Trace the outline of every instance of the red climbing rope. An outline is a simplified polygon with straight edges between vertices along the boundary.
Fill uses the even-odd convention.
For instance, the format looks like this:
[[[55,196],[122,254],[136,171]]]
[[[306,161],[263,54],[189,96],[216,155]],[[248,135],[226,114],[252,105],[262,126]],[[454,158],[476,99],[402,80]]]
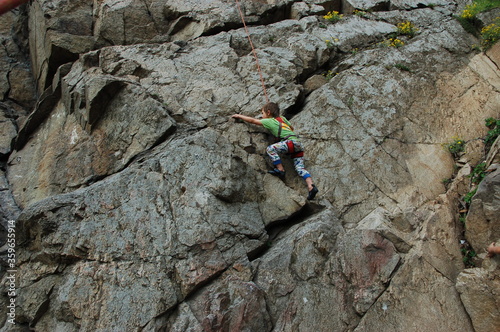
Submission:
[[[24,3],[28,1],[29,0],[0,0],[0,15],[1,15],[11,10]]]
[[[269,103],[269,100],[262,73],[259,63],[257,55],[254,47],[247,27],[244,19],[244,15],[242,11],[238,0],[235,0],[245,30],[248,37],[249,42],[256,62],[257,69],[259,73],[260,78],[264,94],[266,101],[266,103]]]

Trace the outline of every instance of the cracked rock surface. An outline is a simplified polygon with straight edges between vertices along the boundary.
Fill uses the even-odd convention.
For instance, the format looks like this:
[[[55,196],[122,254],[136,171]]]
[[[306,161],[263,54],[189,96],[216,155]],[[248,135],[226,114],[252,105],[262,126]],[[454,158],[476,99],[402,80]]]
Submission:
[[[491,331],[500,324],[497,258],[484,258],[483,247],[498,239],[498,171],[489,171],[473,202],[465,235],[478,254],[477,268],[465,269],[460,244],[465,232],[458,218],[461,198],[470,190],[472,160],[498,163],[498,140],[487,159],[480,144],[464,153],[459,166],[443,145],[458,135],[466,142],[476,142],[488,132],[483,119],[500,116],[500,45],[483,54],[470,48],[479,41],[453,18],[465,7],[462,1],[276,1],[240,0],[270,98],[294,124],[306,149],[306,165],[320,191],[315,201],[306,201],[307,189],[285,157],[286,178],[280,179],[267,174],[266,146],[271,142],[264,129],[230,119],[234,112],[256,117],[265,101],[255,59],[233,1],[96,1],[88,3],[39,0],[1,17],[0,65],[9,75],[1,74],[0,139],[0,228],[5,235],[10,221],[15,221],[17,287],[15,328],[42,331],[402,331]],[[381,46],[403,21],[410,21],[419,29],[415,37],[401,36],[403,47]],[[5,306],[0,309],[0,331],[12,331]],[[328,11],[341,9],[344,17],[334,24],[322,18]],[[1,237],[2,260],[6,258],[6,236]],[[4,290],[0,295],[6,304],[10,297]],[[354,8],[367,11],[355,15]]]

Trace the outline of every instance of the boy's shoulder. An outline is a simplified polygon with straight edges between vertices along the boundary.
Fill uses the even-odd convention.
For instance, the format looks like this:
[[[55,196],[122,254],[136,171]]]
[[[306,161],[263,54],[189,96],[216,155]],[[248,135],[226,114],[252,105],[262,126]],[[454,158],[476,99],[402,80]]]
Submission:
[[[276,121],[276,118],[263,118],[265,119],[261,119],[261,121],[262,123],[273,124],[279,123],[277,119]]]
[[[283,116],[278,116],[280,117],[266,118],[265,118],[260,121],[266,121],[271,122],[278,123],[282,121],[284,122],[288,122],[290,121]]]

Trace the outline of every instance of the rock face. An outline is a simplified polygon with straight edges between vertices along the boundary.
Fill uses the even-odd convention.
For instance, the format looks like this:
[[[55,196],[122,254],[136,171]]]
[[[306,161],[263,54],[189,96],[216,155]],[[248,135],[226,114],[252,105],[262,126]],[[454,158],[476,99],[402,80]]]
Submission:
[[[180,1],[142,2],[109,0],[92,2],[40,0],[0,19],[20,24],[15,33],[1,31],[5,44],[17,49],[16,65],[3,56],[0,63],[16,80],[0,77],[9,84],[0,103],[2,173],[0,180],[0,215],[3,228],[15,221],[16,249],[16,328],[43,331],[349,331],[494,331],[500,324],[497,258],[485,258],[484,247],[499,239],[498,141],[489,156],[484,155],[485,118],[499,118],[500,91],[499,44],[485,53],[472,50],[478,39],[465,31],[455,18],[465,4],[453,2],[391,1],[240,1],[270,100],[277,102],[297,129],[306,148],[306,165],[320,191],[315,201],[306,201],[307,189],[285,157],[286,179],[270,176],[265,151],[270,139],[263,128],[232,120],[234,112],[256,117],[265,100],[255,60],[235,1]],[[471,190],[471,169],[483,160],[492,165],[471,203],[465,230],[459,219],[462,197]],[[419,31],[414,37],[398,36],[404,44],[395,48],[386,43],[404,21],[411,21]],[[444,147],[457,136],[468,146],[458,164]],[[469,242],[478,254],[475,268],[465,268],[460,240]],[[13,330],[6,306],[0,308],[2,331]],[[331,10],[341,10],[344,17],[333,24],[321,17]],[[6,237],[0,243],[6,259]],[[5,304],[13,297],[2,291]]]
[[[491,195],[492,191],[494,194],[500,190],[500,166],[497,164],[491,168],[491,172],[481,183],[476,193],[473,198],[467,220],[467,222],[470,226],[467,231],[467,237],[470,243],[475,247],[479,248],[488,246],[492,241],[500,238],[500,197]]]

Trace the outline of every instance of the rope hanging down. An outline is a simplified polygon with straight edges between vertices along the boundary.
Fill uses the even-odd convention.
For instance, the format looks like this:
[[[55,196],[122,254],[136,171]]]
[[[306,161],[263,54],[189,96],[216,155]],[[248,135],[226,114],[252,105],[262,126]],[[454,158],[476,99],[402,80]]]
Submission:
[[[257,68],[260,78],[264,94],[266,101],[266,103],[269,103],[269,100],[262,73],[259,63],[257,55],[254,47],[247,27],[245,22],[243,13],[242,11],[238,0],[235,0],[243,25],[249,41],[255,60]]]
[[[17,7],[22,4],[27,2],[29,0],[0,0],[0,15],[2,15],[7,12]]]

